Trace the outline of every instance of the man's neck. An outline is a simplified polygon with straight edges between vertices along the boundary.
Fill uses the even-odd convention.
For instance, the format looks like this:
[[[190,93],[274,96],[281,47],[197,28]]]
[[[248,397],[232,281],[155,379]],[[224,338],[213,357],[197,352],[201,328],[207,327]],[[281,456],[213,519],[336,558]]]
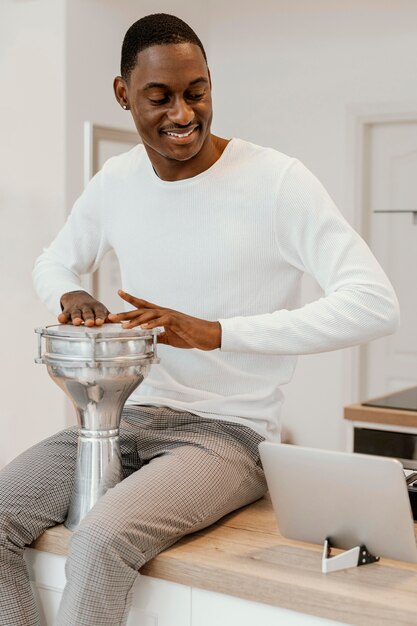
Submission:
[[[230,140],[218,137],[214,135],[210,134],[197,155],[185,161],[169,159],[155,151],[145,144],[145,148],[156,173],[161,180],[170,181],[178,181],[194,177],[210,168],[221,156],[225,148]]]

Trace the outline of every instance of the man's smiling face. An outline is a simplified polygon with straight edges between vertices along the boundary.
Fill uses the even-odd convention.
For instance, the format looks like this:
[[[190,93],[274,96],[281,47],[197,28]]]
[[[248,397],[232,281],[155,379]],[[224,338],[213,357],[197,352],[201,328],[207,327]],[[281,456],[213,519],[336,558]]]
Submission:
[[[198,155],[209,138],[212,118],[212,106],[210,77],[207,65],[201,50],[197,45],[188,43],[155,45],[140,52],[137,57],[137,62],[126,84],[126,99],[139,134],[154,165],[165,159],[182,162],[192,159]]]

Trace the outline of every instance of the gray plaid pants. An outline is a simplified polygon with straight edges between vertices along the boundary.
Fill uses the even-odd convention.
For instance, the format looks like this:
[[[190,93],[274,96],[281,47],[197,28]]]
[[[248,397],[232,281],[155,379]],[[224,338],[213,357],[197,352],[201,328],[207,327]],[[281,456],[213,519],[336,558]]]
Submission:
[[[85,518],[71,539],[66,566],[67,581],[57,620],[57,626],[116,626],[125,624],[130,606],[130,593],[138,571],[146,562],[187,534],[206,527],[233,510],[261,498],[267,489],[258,453],[258,445],[262,438],[251,429],[228,422],[204,418],[167,408],[134,406],[124,409],[120,432],[124,480],[105,494]],[[0,472],[0,626],[36,626],[40,624],[23,557],[24,548],[49,527],[64,521],[71,493],[77,446],[77,429],[69,428],[43,441],[19,456]]]

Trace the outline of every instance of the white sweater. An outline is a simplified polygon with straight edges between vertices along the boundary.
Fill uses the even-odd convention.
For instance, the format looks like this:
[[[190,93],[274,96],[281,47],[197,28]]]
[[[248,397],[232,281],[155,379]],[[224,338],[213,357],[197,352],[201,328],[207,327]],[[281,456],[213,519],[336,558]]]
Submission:
[[[362,239],[346,222],[318,180],[298,161],[275,151],[233,138],[218,161],[206,171],[190,179],[169,182],[158,179],[142,145],[108,161],[79,198],[61,232],[35,263],[34,280],[39,296],[53,313],[60,312],[59,300],[62,293],[80,289],[80,275],[96,270],[104,254],[113,247],[121,265],[122,289],[140,298],[208,320],[219,320],[222,327],[222,346],[216,351],[183,350],[161,345],[159,349],[161,364],[152,367],[149,375],[129,400],[137,403],[159,405],[245,424],[270,440],[278,435],[280,407],[284,398],[280,387],[291,380],[298,355],[334,350],[367,341],[396,331],[399,315],[396,297],[388,279]],[[313,275],[322,288],[325,296],[300,308],[300,288],[303,271]]]

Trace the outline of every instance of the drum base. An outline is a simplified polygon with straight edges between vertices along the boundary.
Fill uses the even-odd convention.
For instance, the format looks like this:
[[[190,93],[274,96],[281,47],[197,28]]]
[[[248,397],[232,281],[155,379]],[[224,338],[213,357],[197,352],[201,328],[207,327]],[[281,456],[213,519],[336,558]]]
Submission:
[[[74,482],[74,487],[67,516],[64,525],[71,531],[76,530],[83,519],[96,503],[100,497],[122,480],[123,474],[121,460],[119,437],[119,429],[92,431],[80,429],[78,442],[77,459]]]

